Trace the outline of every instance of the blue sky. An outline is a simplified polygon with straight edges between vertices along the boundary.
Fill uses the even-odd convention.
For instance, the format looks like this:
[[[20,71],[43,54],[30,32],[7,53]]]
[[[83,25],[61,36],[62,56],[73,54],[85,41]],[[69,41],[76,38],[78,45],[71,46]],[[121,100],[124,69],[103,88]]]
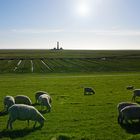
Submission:
[[[0,49],[16,48],[21,49],[48,49],[52,48],[56,46],[56,41],[59,41],[61,46],[65,49],[140,49],[140,20],[139,16],[140,14],[140,0],[0,0]]]

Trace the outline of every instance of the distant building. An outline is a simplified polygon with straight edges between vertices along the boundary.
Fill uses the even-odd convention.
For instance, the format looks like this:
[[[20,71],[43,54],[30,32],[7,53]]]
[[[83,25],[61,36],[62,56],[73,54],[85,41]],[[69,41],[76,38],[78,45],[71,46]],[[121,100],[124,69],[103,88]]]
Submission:
[[[59,42],[57,42],[57,50],[59,50]]]
[[[59,42],[57,42],[57,46],[52,49],[55,50],[63,50],[63,48],[61,47],[59,47]]]

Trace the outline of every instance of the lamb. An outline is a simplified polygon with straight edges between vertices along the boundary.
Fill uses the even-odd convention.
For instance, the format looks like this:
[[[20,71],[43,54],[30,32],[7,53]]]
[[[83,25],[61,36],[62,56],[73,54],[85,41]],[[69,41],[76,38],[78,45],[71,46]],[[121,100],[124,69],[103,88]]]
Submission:
[[[122,102],[117,105],[118,113],[118,124],[120,121],[121,110],[127,106],[132,106],[133,105],[138,106],[138,104],[136,103],[126,102]]]
[[[3,103],[4,103],[4,110],[8,111],[9,107],[11,107],[14,103],[15,105],[15,101],[14,97],[10,96],[5,96]]]
[[[128,106],[122,109],[120,113],[120,123],[122,124],[124,120],[126,123],[129,123],[130,120],[132,122],[134,120],[139,120],[140,118],[140,106],[134,106],[136,105],[132,106]]]
[[[140,89],[136,89],[132,92],[135,92],[133,94],[132,101],[135,101],[136,97],[136,96],[140,97]]]
[[[35,94],[35,99],[37,104],[38,102],[39,96],[45,94],[47,94],[47,92],[43,91],[37,91]]]
[[[29,97],[24,95],[18,95],[16,96],[15,97],[15,103],[17,104],[21,104],[32,105],[32,103]]]
[[[88,88],[84,88],[84,95],[88,95],[95,94],[94,90],[92,88],[86,87]]]
[[[35,121],[35,123],[33,127],[34,129],[35,127],[37,122],[39,123],[41,128],[43,127],[44,123],[45,119],[46,120],[37,109],[32,106],[21,104],[16,104],[12,106],[11,106],[8,111],[9,113],[9,118],[7,122],[7,130],[10,126],[10,129],[13,129],[12,124],[14,121],[19,120],[25,121],[26,119],[29,123],[29,120]]]
[[[48,108],[48,112],[52,111],[51,110],[51,104],[52,100],[50,96],[46,94],[42,94],[44,95],[40,95],[38,100],[39,100],[40,105],[41,103],[41,110],[43,110],[43,106],[46,106],[46,111]]]

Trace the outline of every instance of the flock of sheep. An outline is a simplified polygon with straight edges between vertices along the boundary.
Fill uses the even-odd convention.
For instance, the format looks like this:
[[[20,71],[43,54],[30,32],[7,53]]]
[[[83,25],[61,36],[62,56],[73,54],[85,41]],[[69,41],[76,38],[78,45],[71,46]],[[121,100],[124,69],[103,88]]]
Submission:
[[[128,124],[131,122],[132,123],[133,121],[140,120],[140,105],[136,103],[132,102],[122,102],[117,105],[118,111],[118,123],[121,124],[125,123]],[[133,94],[132,101],[136,101],[135,100],[137,96],[140,97],[140,89],[136,89],[134,90],[133,90]],[[128,90],[132,89],[134,88],[132,87],[127,87]]]
[[[130,120],[131,124],[133,120],[139,120],[140,122],[140,105],[136,103],[133,102],[122,102],[117,105],[118,111],[118,123],[123,124],[123,122],[127,123],[128,124]],[[133,90],[133,92],[132,101],[136,101],[135,100],[137,96],[140,97],[140,89],[135,89],[135,91],[133,86],[128,86],[127,89],[129,90]],[[90,95],[95,94],[95,91],[91,88],[84,88],[84,95]]]
[[[40,125],[40,127],[43,127],[45,119],[41,113],[33,106],[32,107],[32,102],[28,96],[22,95],[18,95],[14,97],[10,96],[5,96],[4,101],[4,110],[8,111],[9,117],[8,121],[7,122],[7,130],[10,126],[10,129],[12,129],[12,123],[17,120],[23,120],[28,122],[28,126],[29,124],[29,120],[31,120],[35,122],[34,126],[33,127],[35,128],[37,121]],[[118,111],[118,123],[123,124],[123,122],[128,123],[133,121],[134,120],[140,120],[140,105],[136,103],[132,102],[122,102],[117,105]],[[41,107],[41,111],[45,105],[47,112],[50,112],[51,110],[51,106],[52,100],[49,94],[43,91],[38,91],[35,93],[35,97],[36,103],[39,103]],[[95,91],[91,88],[84,88],[84,95],[88,95],[95,94]],[[133,90],[133,94],[132,101],[135,101],[136,97],[139,96],[140,96],[140,89],[136,89],[134,90]],[[132,87],[127,87],[128,90],[132,89],[134,88]]]
[[[33,127],[35,128],[37,121],[40,125],[40,127],[43,127],[45,119],[41,113],[34,107],[32,106],[32,102],[28,96],[22,95],[18,95],[14,97],[10,96],[5,96],[4,101],[4,110],[8,111],[9,117],[8,121],[7,122],[7,130],[10,126],[10,129],[12,129],[12,123],[17,120],[20,120],[27,121],[29,126],[29,120],[31,120],[35,122],[34,126]],[[37,104],[38,102],[41,106],[41,111],[45,105],[47,111],[50,112],[51,110],[51,104],[52,100],[50,96],[50,95],[43,91],[39,91],[35,93],[35,99]]]

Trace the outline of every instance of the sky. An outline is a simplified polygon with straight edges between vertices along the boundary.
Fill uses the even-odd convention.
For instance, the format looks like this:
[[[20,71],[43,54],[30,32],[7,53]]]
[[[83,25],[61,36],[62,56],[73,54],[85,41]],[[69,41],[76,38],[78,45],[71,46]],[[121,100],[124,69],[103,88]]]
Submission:
[[[62,48],[67,49],[80,49],[97,50],[116,49],[114,50],[123,49],[140,49],[140,7],[140,0],[0,0],[0,49],[50,49],[56,47],[56,42],[59,41]]]

